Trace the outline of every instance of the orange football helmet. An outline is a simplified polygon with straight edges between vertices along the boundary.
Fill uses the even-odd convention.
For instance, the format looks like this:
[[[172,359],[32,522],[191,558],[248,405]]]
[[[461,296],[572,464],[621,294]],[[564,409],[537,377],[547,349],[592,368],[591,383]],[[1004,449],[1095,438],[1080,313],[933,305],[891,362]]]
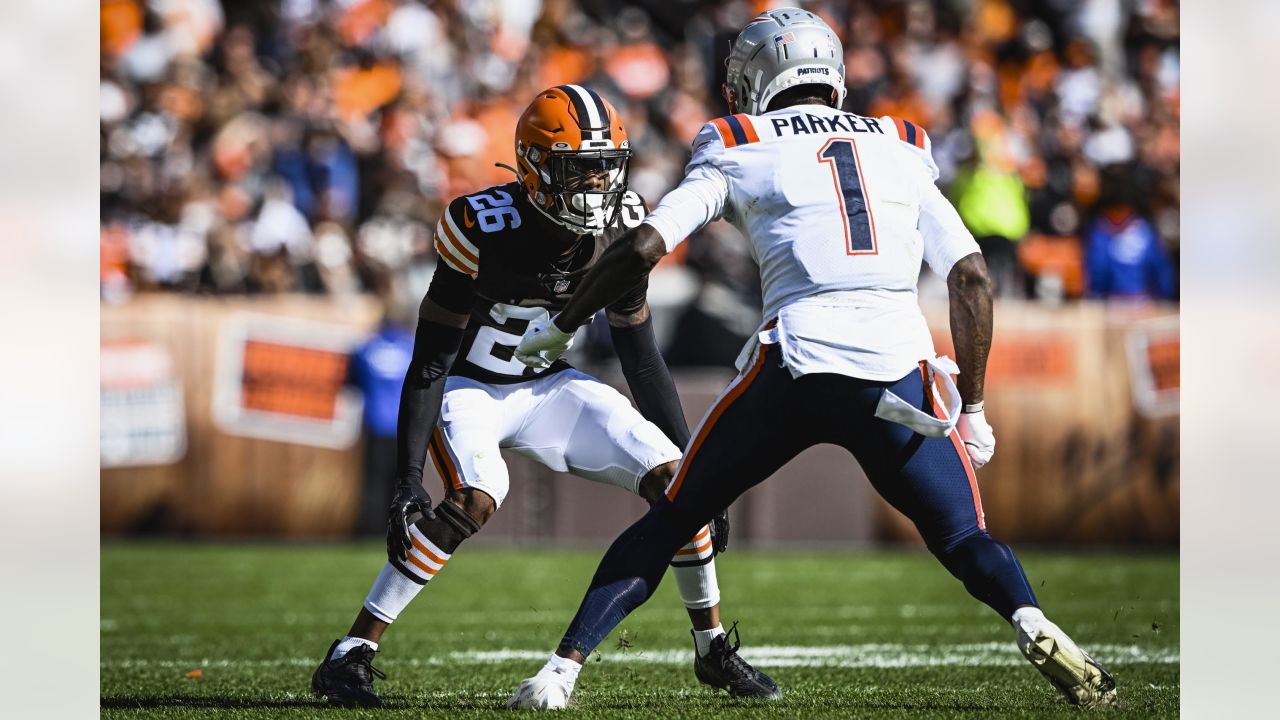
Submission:
[[[516,173],[536,208],[553,221],[579,233],[599,233],[615,222],[627,185],[627,176],[631,151],[627,134],[618,111],[595,91],[580,85],[559,85],[539,93],[521,116],[515,134]]]

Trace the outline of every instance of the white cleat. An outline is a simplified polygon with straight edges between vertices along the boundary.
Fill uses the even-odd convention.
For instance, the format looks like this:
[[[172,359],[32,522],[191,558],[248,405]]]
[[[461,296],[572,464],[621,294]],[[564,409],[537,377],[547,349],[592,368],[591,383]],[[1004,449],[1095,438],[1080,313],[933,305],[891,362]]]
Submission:
[[[565,673],[544,668],[533,677],[523,680],[506,704],[509,709],[549,710],[558,710],[567,708],[576,681]]]
[[[1055,686],[1071,704],[1085,708],[1103,707],[1112,704],[1116,699],[1115,681],[1109,672],[1080,649],[1060,628],[1047,620],[1042,620],[1028,627],[1014,623],[1018,647],[1031,664]]]

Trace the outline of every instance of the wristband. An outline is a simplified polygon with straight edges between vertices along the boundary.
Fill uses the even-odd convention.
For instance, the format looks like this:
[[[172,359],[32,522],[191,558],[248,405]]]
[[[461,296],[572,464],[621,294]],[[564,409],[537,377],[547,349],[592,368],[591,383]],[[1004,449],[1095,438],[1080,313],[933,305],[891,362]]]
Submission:
[[[979,401],[976,403],[962,405],[962,413],[967,414],[971,414],[985,411],[984,410],[984,401]]]
[[[561,329],[557,322],[559,316],[558,314],[552,317],[547,324],[548,330],[558,334],[559,339],[562,339],[573,336],[575,332]],[[553,335],[554,338],[557,335]]]

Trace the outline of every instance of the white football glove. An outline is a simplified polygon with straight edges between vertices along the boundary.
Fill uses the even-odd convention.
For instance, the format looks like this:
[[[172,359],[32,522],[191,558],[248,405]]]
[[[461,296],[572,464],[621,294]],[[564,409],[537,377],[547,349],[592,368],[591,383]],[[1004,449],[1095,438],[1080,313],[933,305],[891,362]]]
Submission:
[[[984,410],[981,406],[973,412],[963,411],[957,423],[957,430],[974,468],[980,468],[989,462],[993,455],[996,443],[993,430],[986,420]]]
[[[531,368],[544,369],[548,367],[571,347],[575,334],[562,332],[553,322],[553,318],[542,320],[536,320],[530,323],[514,353],[515,358]]]

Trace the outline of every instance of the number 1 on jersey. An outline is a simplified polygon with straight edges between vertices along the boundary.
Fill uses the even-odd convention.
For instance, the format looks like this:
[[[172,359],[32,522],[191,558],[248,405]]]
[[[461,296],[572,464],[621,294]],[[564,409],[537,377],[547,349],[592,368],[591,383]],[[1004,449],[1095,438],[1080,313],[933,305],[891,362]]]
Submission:
[[[857,158],[857,150],[851,138],[831,138],[818,153],[818,160],[829,165],[837,192],[837,197],[843,215],[847,255],[873,255],[878,253],[874,222],[868,203]]]

